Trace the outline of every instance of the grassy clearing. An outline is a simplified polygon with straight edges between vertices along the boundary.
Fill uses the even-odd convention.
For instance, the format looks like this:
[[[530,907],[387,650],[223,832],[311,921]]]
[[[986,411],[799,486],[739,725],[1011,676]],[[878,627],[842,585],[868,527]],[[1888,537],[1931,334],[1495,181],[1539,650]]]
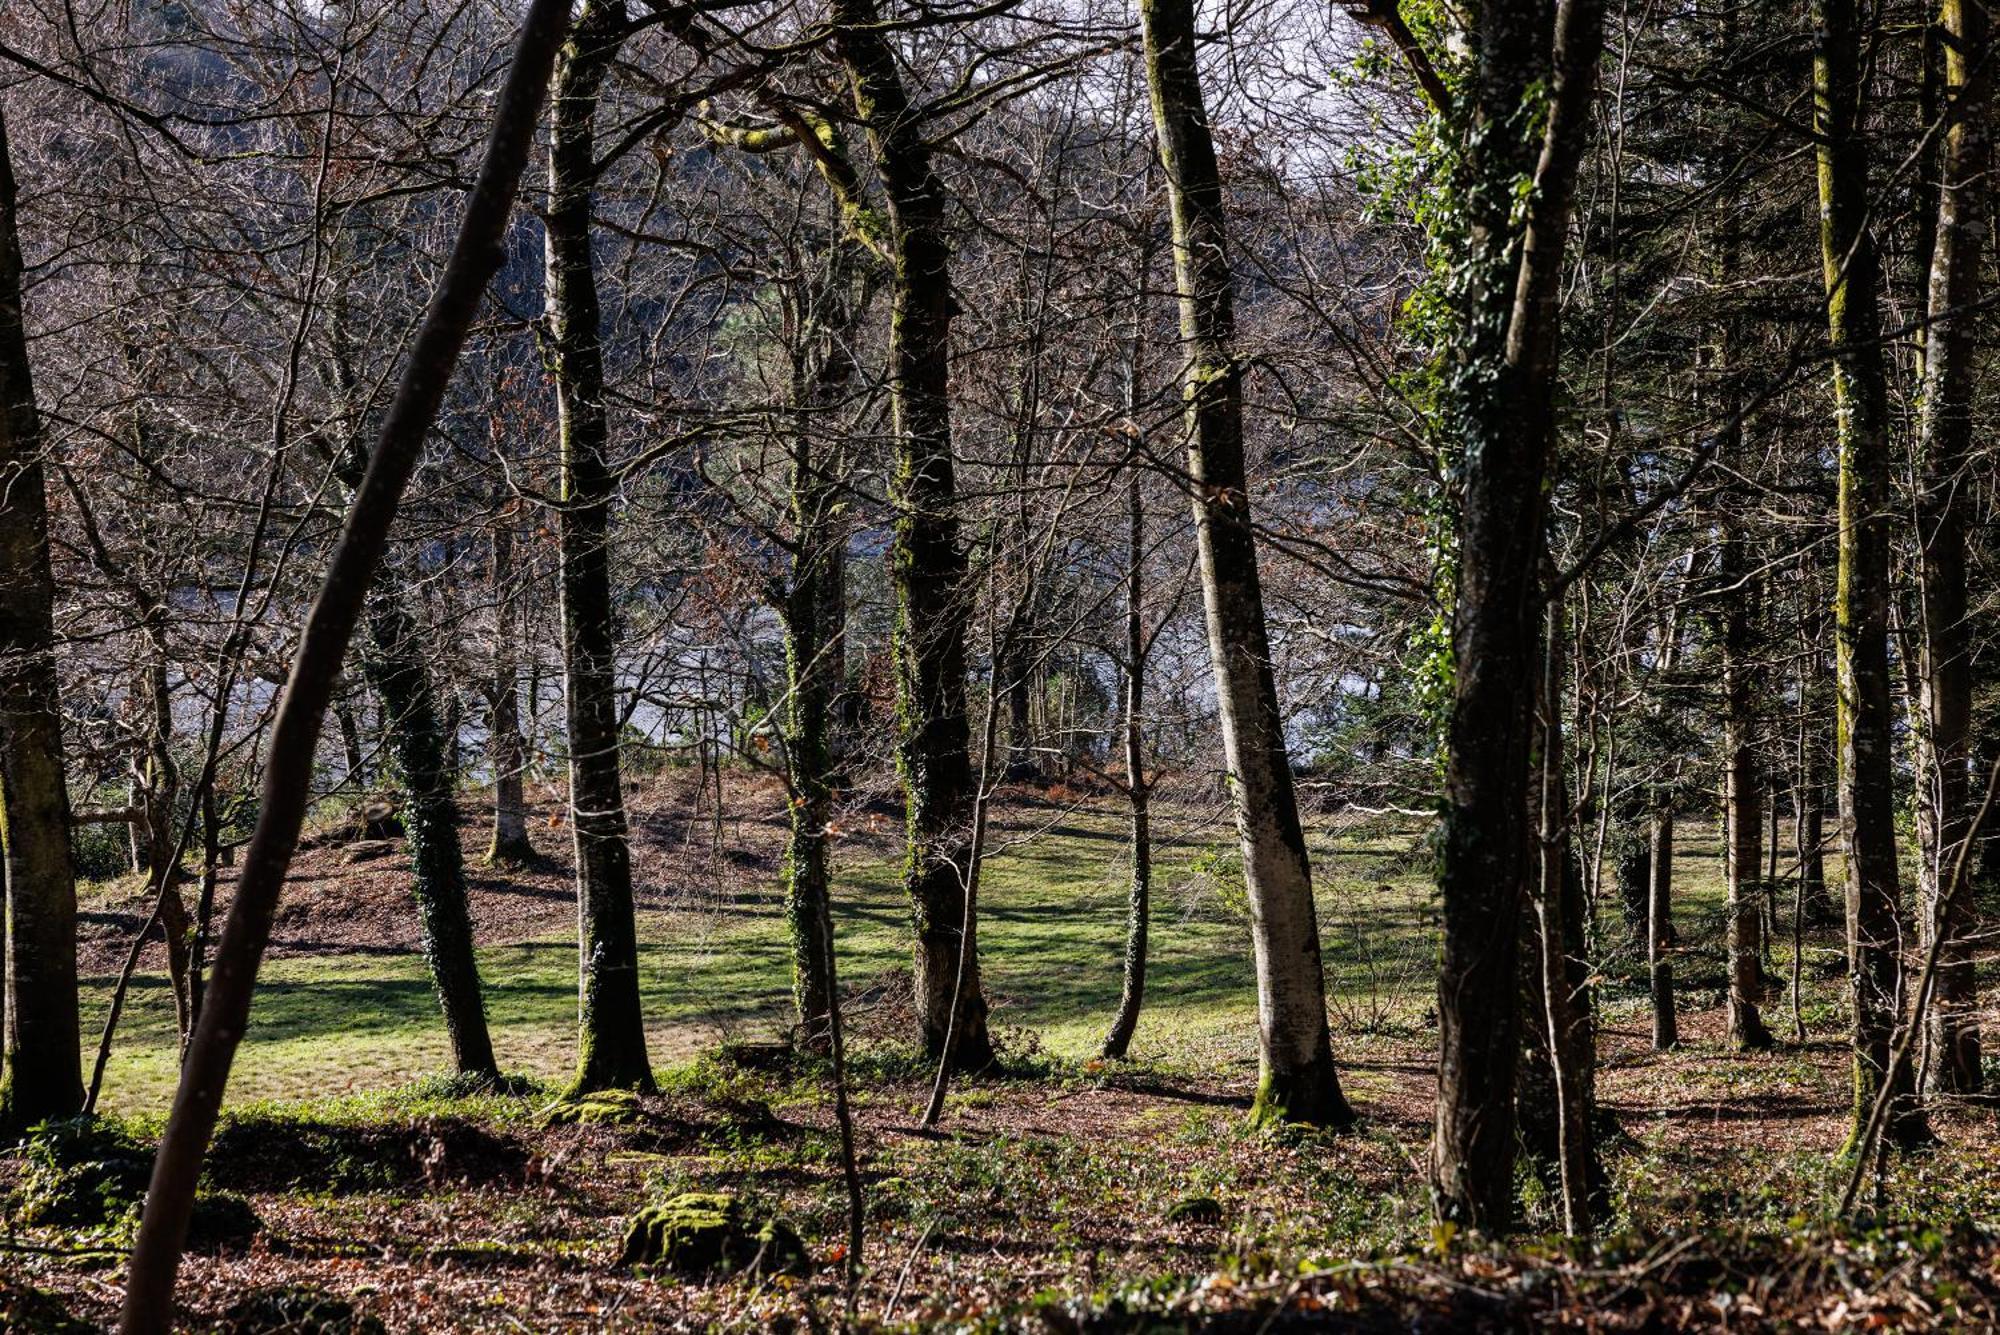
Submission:
[[[1010,812],[982,884],[981,956],[998,1023],[1063,1058],[1092,1054],[1118,998],[1127,865],[1124,830],[1115,810]],[[231,1085],[235,1099],[283,1099],[388,1089],[441,1066],[448,1054],[423,964],[413,953],[384,952],[274,958],[263,971],[251,1025]],[[1231,830],[1172,821],[1156,859],[1156,915],[1147,1012],[1134,1049],[1138,1058],[1227,1069],[1254,1057],[1254,995]],[[776,885],[763,883],[731,893],[690,894],[690,906],[641,915],[642,984],[655,1060],[673,1064],[718,1041],[771,1036],[789,1022],[789,963]],[[1409,1029],[1428,1007],[1431,916],[1428,883],[1410,859],[1418,832],[1397,823],[1317,827],[1313,834],[1320,907],[1339,1021],[1356,1028]],[[482,949],[481,962],[495,1042],[505,1068],[547,1080],[564,1074],[573,1055],[576,957],[573,938],[563,935]],[[842,977],[854,985],[908,965],[908,918],[896,861],[866,854],[842,863],[836,913]],[[174,1079],[172,996],[157,973],[137,977],[104,1086],[106,1109],[137,1114],[166,1106]],[[114,979],[100,975],[85,981],[86,1029],[99,1025]]]

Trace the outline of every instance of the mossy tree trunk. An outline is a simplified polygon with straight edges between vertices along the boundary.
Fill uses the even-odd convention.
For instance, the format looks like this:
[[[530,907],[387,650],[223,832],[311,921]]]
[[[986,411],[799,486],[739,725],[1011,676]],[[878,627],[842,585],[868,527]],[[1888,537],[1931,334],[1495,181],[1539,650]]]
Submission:
[[[450,722],[440,707],[421,632],[411,609],[411,590],[401,571],[385,563],[368,589],[361,608],[366,637],[359,653],[363,676],[379,702],[383,734],[407,790],[404,819],[423,954],[451,1043],[455,1070],[464,1074],[497,1078],[499,1074],[486,1017],[458,825],[456,782],[450,759]],[[331,461],[351,503],[363,485],[369,463],[355,434]],[[340,342],[344,333],[343,308],[336,302],[331,378],[338,392],[351,401],[355,396],[350,363]]]
[[[1854,1084],[1853,1128],[1857,1139],[1886,1083],[1907,1081],[1908,1071],[1889,1069],[1902,992],[1898,862],[1894,816],[1892,688],[1889,657],[1890,450],[1886,358],[1881,344],[1881,260],[1869,226],[1869,152],[1861,117],[1863,16],[1857,0],[1816,0],[1815,113],[1822,245],[1839,457],[1838,558],[1835,617],[1840,816],[1847,863],[1847,928],[1852,1003]],[[1928,1139],[1927,1118],[1909,1091],[1890,1089],[1889,1142],[1906,1146]]]
[[[1439,972],[1440,1065],[1431,1187],[1435,1212],[1443,1220],[1490,1231],[1508,1227],[1514,1215],[1514,1085],[1521,1044],[1518,948],[1522,905],[1537,867],[1529,789],[1536,780],[1534,703],[1541,669],[1547,472],[1553,444],[1560,278],[1577,170],[1584,146],[1602,42],[1603,14],[1599,0],[1564,0],[1553,10],[1531,0],[1497,0],[1477,10],[1457,188],[1466,223],[1459,333],[1449,363],[1450,431],[1460,487],[1452,611],[1453,686],[1446,731],[1447,761],[1440,873],[1444,939]],[[1522,107],[1539,94],[1549,101],[1539,154],[1518,131]],[[1526,176],[1534,183],[1523,209],[1516,185]]]
[[[600,311],[591,232],[596,112],[604,77],[628,29],[623,0],[588,0],[558,61],[551,101],[549,200],[545,217],[548,347],[558,399],[561,454],[559,533],[570,809],[578,877],[580,1034],[575,1091],[653,1087],[640,1002],[634,899],[620,765],[614,613],[609,566],[609,529],[617,480],[610,463]]]
[[[1918,534],[1922,615],[1918,808],[1928,828],[1921,880],[1923,895],[1922,937],[1927,946],[1934,932],[1943,934],[1928,1030],[1930,1084],[1941,1092],[1970,1093],[1982,1084],[1977,983],[1969,938],[1977,926],[1973,877],[1962,874],[1946,902],[1940,903],[1970,832],[1972,681],[1967,584],[1967,522],[1974,483],[1968,472],[1978,361],[1978,325],[1972,312],[1981,294],[1981,257],[1990,187],[1991,18],[1983,0],[1944,0],[1939,18],[1948,125],[1941,155],[1935,237],[1930,266],[1919,447]]]
[[[831,1052],[834,1039],[834,985],[830,869],[838,762],[834,745],[837,700],[843,685],[845,614],[843,454],[824,418],[851,377],[842,264],[836,256],[826,291],[803,285],[788,306],[792,348],[792,416],[789,555],[790,569],[778,604],[785,628],[786,667],[785,758],[791,800],[789,839],[785,864],[785,905],[793,958],[793,994],[801,1042],[813,1052]],[[828,312],[835,312],[834,328],[824,328]]]
[[[83,1105],[77,983],[75,878],[70,841],[70,807],[63,761],[60,700],[55,666],[54,589],[43,457],[46,443],[36,403],[28,351],[22,294],[23,256],[17,229],[17,193],[4,121],[0,119],[0,839],[6,868],[4,1074],[0,1074],[0,1129],[16,1131],[40,1120],[74,1115]]]
[[[847,72],[857,115],[865,127],[887,204],[889,248],[892,256],[889,376],[896,456],[889,490],[894,519],[890,561],[895,601],[894,646],[898,700],[898,761],[905,793],[907,850],[904,876],[913,914],[915,998],[923,1047],[961,1071],[984,1067],[993,1055],[978,961],[976,904],[968,896],[974,802],[966,687],[971,591],[959,535],[949,393],[951,326],[955,312],[943,187],[933,169],[927,127],[920,109],[912,106],[874,0],[833,0],[834,47]]]
[[[1244,862],[1258,995],[1260,1077],[1252,1117],[1345,1127],[1354,1116],[1342,1093],[1330,1044],[1320,943],[1310,871],[1272,668],[1244,452],[1241,367],[1236,358],[1233,288],[1220,176],[1198,72],[1196,30],[1192,0],[1142,0],[1141,14],[1149,88],[1160,158],[1168,186],[1179,314],[1187,447],[1207,628],[1226,760]]]
[[[456,796],[448,769],[445,727],[416,625],[408,609],[405,583],[386,569],[378,575],[363,610],[369,640],[362,653],[364,672],[382,705],[385,727],[408,792],[405,821],[422,949],[450,1039],[457,1072],[491,1077],[499,1075],[485,1014],[457,822]]]

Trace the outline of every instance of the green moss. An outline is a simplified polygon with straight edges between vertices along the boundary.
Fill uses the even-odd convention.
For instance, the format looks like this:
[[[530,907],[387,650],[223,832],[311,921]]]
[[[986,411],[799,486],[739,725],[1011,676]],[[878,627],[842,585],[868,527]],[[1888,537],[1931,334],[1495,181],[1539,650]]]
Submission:
[[[777,1218],[756,1219],[735,1197],[723,1193],[683,1192],[643,1207],[628,1220],[619,1262],[621,1266],[655,1266],[682,1276],[696,1277],[717,1273],[733,1273],[754,1267],[763,1272],[800,1272],[808,1263],[803,1245],[793,1228]]]

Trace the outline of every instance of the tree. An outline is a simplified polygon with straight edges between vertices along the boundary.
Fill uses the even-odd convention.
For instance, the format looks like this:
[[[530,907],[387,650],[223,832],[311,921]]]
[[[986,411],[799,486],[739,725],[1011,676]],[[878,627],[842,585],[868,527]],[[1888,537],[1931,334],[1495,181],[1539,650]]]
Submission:
[[[1847,860],[1847,912],[1855,1076],[1854,1133],[1858,1139],[1884,1082],[1908,1076],[1891,1070],[1889,1058],[1903,992],[1899,932],[1899,888],[1892,780],[1893,724],[1889,652],[1890,442],[1887,368],[1881,342],[1881,265],[1869,214],[1869,149],[1861,114],[1863,15],[1853,0],[1816,0],[1814,84],[1822,249],[1839,455],[1838,562],[1835,616],[1841,825]],[[1894,1090],[1888,1139],[1902,1146],[1929,1137],[1922,1108]]]
[[[1143,0],[1141,14],[1153,117],[1171,209],[1175,277],[1179,308],[1188,469],[1200,553],[1199,566],[1224,748],[1248,891],[1259,1006],[1259,1079],[1252,1121],[1284,1120],[1341,1127],[1353,1122],[1332,1056],[1311,875],[1273,674],[1244,456],[1241,369],[1235,350],[1235,315],[1221,182],[1197,65],[1196,32],[1192,0]]]
[[[426,436],[434,423],[477,307],[502,257],[501,243],[568,17],[567,0],[536,0],[524,18],[513,62],[494,105],[492,131],[451,254],[420,325],[319,593],[309,613],[273,728],[259,814],[215,961],[214,979],[196,1026],[150,1181],[130,1265],[120,1323],[121,1335],[165,1335],[174,1320],[173,1289],[205,1151],[213,1132],[231,1065],[247,1019],[255,979],[308,804],[318,738],[373,574],[381,559],[399,502]]]
[[[22,292],[24,262],[17,222],[18,194],[4,118],[0,115],[0,829],[6,889],[4,1076],[0,1076],[0,1129],[17,1131],[38,1121],[74,1114],[83,1103],[77,984],[75,875],[70,844],[70,805],[63,760],[59,690],[55,665],[54,598],[44,460],[46,448],[30,364]]]
[[[1517,961],[1520,915],[1536,860],[1529,806],[1542,623],[1547,468],[1553,440],[1559,282],[1577,168],[1582,155],[1602,42],[1603,8],[1594,0],[1562,0],[1552,15],[1540,4],[1504,0],[1481,7],[1470,32],[1473,65],[1456,174],[1466,227],[1457,336],[1450,353],[1451,409],[1446,427],[1459,476],[1451,639],[1453,660],[1440,869],[1444,940],[1439,972],[1439,1093],[1432,1170],[1433,1205],[1441,1219],[1484,1229],[1504,1228],[1513,1217],[1514,1085],[1520,1041]],[[1518,110],[1544,85],[1548,116],[1537,156],[1514,127]],[[1522,220],[1516,224],[1516,180],[1533,183]]]
[[[834,49],[846,70],[857,118],[864,124],[887,206],[890,268],[889,384],[896,452],[889,492],[895,524],[889,559],[895,599],[894,651],[898,700],[898,760],[906,801],[905,881],[913,913],[916,1010],[925,1051],[961,1070],[981,1069],[993,1056],[978,962],[976,903],[969,890],[974,787],[966,696],[967,647],[972,597],[957,523],[950,391],[951,330],[955,309],[943,187],[932,166],[929,133],[921,109],[911,101],[873,0],[833,0]]]
[[[1923,941],[1942,933],[1940,963],[1927,1035],[1931,1083],[1939,1092],[1972,1093],[1982,1084],[1976,972],[1969,941],[1976,917],[1971,877],[1961,877],[1948,903],[1939,898],[1968,835],[1971,812],[1971,734],[1973,691],[1966,538],[1972,481],[1969,470],[1979,354],[1972,312],[1982,294],[1981,259],[1987,217],[1992,71],[1990,14],[1982,0],[1946,0],[1938,12],[1946,102],[1935,233],[1928,276],[1928,314],[1923,343],[1917,523],[1920,560],[1921,642],[1918,816],[1924,834],[1921,868]]]
[[[549,206],[546,215],[548,344],[560,415],[562,482],[558,515],[571,819],[578,877],[580,1030],[575,1091],[653,1087],[640,1002],[635,914],[619,747],[616,639],[610,569],[610,517],[618,481],[611,465],[599,304],[592,241],[592,194],[597,172],[594,126],[603,79],[628,31],[623,0],[589,0],[558,62],[550,109]]]

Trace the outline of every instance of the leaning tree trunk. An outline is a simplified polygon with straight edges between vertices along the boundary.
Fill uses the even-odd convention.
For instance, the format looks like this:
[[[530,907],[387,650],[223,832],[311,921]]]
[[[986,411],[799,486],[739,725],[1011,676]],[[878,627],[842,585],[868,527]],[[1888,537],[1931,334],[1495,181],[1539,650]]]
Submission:
[[[976,904],[968,894],[974,801],[966,691],[971,592],[958,530],[949,390],[950,335],[954,313],[943,187],[932,167],[928,130],[921,112],[910,103],[875,0],[833,0],[834,45],[849,77],[856,113],[865,125],[888,206],[892,272],[889,373],[896,456],[890,491],[894,522],[890,561],[896,608],[894,642],[899,714],[898,761],[905,789],[907,850],[904,877],[914,916],[915,1001],[924,1049],[962,1071],[983,1068],[993,1056],[978,962]]]
[[[144,1202],[120,1316],[120,1335],[165,1335],[174,1321],[174,1285],[205,1152],[248,1016],[255,981],[309,801],[321,728],[368,586],[381,559],[404,490],[437,415],[477,308],[500,262],[507,218],[531,147],[539,108],[568,17],[565,0],[535,0],[524,17],[517,51],[495,104],[493,129],[452,250],[415,337],[363,481],[303,629],[270,734],[258,816],[216,957],[213,978],[187,1054]]]
[[[515,569],[513,516],[507,509],[495,516],[490,537],[490,576],[495,612],[495,635],[492,665],[489,749],[494,775],[492,836],[485,859],[489,864],[514,865],[531,862],[535,854],[527,832],[524,780],[528,751],[521,731],[518,648],[521,631]]]
[[[561,452],[560,575],[571,823],[577,863],[580,1031],[574,1091],[653,1087],[640,1002],[634,899],[620,767],[615,631],[609,560],[610,514],[618,483],[610,464],[599,306],[591,235],[595,118],[603,80],[626,31],[623,0],[589,0],[560,56],[551,97],[550,188],[545,222],[548,337],[558,403]]]
[[[83,1105],[77,981],[75,880],[70,843],[70,808],[63,761],[58,683],[55,666],[54,587],[43,463],[45,444],[29,362],[22,294],[23,258],[17,228],[17,192],[4,124],[0,119],[0,812],[4,812],[5,926],[4,1075],[0,1077],[0,1130],[16,1131],[43,1119],[74,1115]]]
[[[1933,1089],[1955,1093],[1976,1092],[1981,1082],[1976,973],[1969,942],[1976,920],[1973,880],[1950,875],[1970,830],[1972,681],[1966,567],[1966,529],[1973,483],[1968,470],[1978,359],[1978,327],[1972,314],[1981,292],[1980,268],[1990,161],[1991,20],[1984,0],[1945,0],[1940,16],[1946,113],[1951,118],[1941,157],[1936,231],[1930,270],[1920,433],[1921,476],[1918,517],[1923,618],[1918,802],[1931,832],[1921,870],[1924,944],[1942,934],[1927,1039],[1931,1055],[1927,1065]],[[1948,902],[1940,903],[1941,886],[1956,884]]]
[[[1344,1126],[1354,1117],[1342,1093],[1331,1050],[1321,954],[1309,865],[1272,668],[1244,456],[1241,367],[1236,357],[1233,296],[1220,177],[1197,69],[1195,24],[1192,0],[1142,0],[1141,11],[1150,93],[1161,160],[1168,183],[1184,365],[1183,393],[1201,578],[1225,755],[1232,787],[1250,905],[1260,1019],[1260,1079],[1252,1118]]]
[[[1902,993],[1897,846],[1894,817],[1892,687],[1888,653],[1891,448],[1886,363],[1881,341],[1881,262],[1869,225],[1868,148],[1860,119],[1862,14],[1856,0],[1815,0],[1818,40],[1814,68],[1822,242],[1839,452],[1838,565],[1835,620],[1841,823],[1847,857],[1847,921],[1853,1016],[1855,1144],[1886,1082],[1908,1080],[1906,1069],[1891,1074],[1890,1057]],[[1929,1137],[1922,1106],[1901,1091],[1891,1090],[1890,1141],[1907,1145]]]

